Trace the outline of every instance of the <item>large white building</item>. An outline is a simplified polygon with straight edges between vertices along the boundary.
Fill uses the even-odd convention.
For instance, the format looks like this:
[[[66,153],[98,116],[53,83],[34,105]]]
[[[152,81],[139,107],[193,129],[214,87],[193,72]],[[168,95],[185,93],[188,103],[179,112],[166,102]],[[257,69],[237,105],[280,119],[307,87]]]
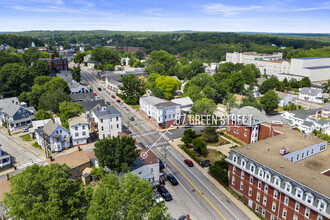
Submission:
[[[11,164],[11,156],[6,153],[7,152],[2,151],[1,147],[1,143],[0,145],[0,168],[7,166]]]
[[[319,103],[323,103],[324,101],[323,97],[322,96],[322,90],[320,89],[312,88],[308,88],[304,87],[299,89],[299,99],[302,100],[313,102]]]
[[[278,77],[281,74],[288,74],[290,70],[290,60],[258,60],[260,61],[256,62],[256,66],[259,68],[260,72],[262,75],[266,74],[266,75]]]
[[[85,113],[84,113],[76,117],[72,118],[68,120],[69,124],[70,134],[72,138],[72,140],[73,146],[87,144],[87,140],[89,137],[89,124],[87,120],[87,117]]]
[[[255,65],[261,60],[269,60],[267,61],[274,60],[280,60],[283,58],[283,54],[281,53],[266,54],[262,54],[254,52],[245,52],[243,53],[236,52],[232,53],[226,53],[226,62],[231,62],[235,64],[237,63],[248,64],[255,64]]]
[[[117,109],[112,106],[103,106],[99,104],[98,105],[94,107],[91,111],[91,122],[92,130],[93,130],[98,133],[99,140],[100,139],[114,137],[115,137],[121,133],[122,129],[122,121],[121,114]]]
[[[141,97],[140,100],[140,105],[139,114],[145,118],[149,121],[155,126],[162,129],[167,128],[171,127],[169,126],[175,125],[178,120],[181,120],[181,105],[170,101],[161,99],[153,96],[147,96],[145,97]]]

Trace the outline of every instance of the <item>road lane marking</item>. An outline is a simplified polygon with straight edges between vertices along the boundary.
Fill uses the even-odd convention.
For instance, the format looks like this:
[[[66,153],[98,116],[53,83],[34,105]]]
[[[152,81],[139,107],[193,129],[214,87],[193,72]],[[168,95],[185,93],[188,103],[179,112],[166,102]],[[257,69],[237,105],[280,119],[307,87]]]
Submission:
[[[139,131],[142,133],[142,131],[136,126],[123,114],[121,115],[130,123]],[[87,80],[91,83],[92,87],[93,87],[97,90],[95,91],[98,92],[98,88],[94,86],[94,85],[88,78],[84,73],[82,70],[81,72],[84,76],[86,79]],[[111,102],[110,100],[103,95],[101,91],[99,91],[99,92],[103,98],[109,102]]]
[[[190,180],[176,165],[168,158],[165,158],[182,174],[188,181],[200,194],[214,209],[224,220],[226,220],[226,219],[220,211],[211,203],[199,189],[193,184]],[[156,149],[165,157],[164,153],[158,148]]]

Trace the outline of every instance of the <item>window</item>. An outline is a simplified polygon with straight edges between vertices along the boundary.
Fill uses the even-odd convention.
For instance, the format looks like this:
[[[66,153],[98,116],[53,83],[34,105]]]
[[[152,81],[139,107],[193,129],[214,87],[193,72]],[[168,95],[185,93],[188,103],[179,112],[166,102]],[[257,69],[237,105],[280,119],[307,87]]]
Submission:
[[[259,203],[260,199],[260,193],[258,191],[256,199]]]
[[[262,209],[262,216],[265,216],[265,209]]]
[[[101,123],[103,123],[103,119],[101,119]]]
[[[273,202],[272,207],[272,211],[275,212],[276,210],[276,204],[277,203]]]
[[[82,130],[86,129],[85,128],[85,125],[82,125]]]
[[[274,215],[271,215],[271,218],[269,219],[274,220],[275,219]]]
[[[258,173],[259,176],[262,177],[263,177],[264,173],[263,169],[259,168]]]
[[[267,202],[267,197],[265,195],[263,198],[263,205],[266,206]]]
[[[322,220],[324,218],[322,216],[318,215],[317,220]]]
[[[299,153],[297,156],[297,161],[299,158]]]
[[[234,133],[236,133],[236,128],[234,128]]]
[[[275,177],[274,179],[274,183],[276,186],[280,186],[281,181],[279,177]]]
[[[261,181],[258,181],[258,189],[261,189],[261,185],[262,185]]]
[[[103,138],[105,138],[105,134],[103,134]]]
[[[228,127],[227,130],[230,131],[230,127]]]
[[[284,218],[286,218],[287,214],[287,210],[285,209],[283,209],[282,216]]]
[[[241,165],[244,169],[246,166],[246,161],[243,159],[242,158]]]
[[[253,172],[255,171],[255,165],[251,164],[250,167],[250,171]]]
[[[56,134],[58,134],[58,131],[56,131]]]
[[[253,184],[253,178],[254,177],[250,176],[250,184]]]
[[[235,177],[232,177],[232,185],[235,185]]]
[[[255,211],[258,212],[259,212],[259,205],[256,205]]]
[[[252,194],[252,188],[249,188],[248,195],[251,196]]]
[[[239,129],[237,129],[237,134],[239,134]]]
[[[119,128],[119,124],[117,124],[117,128]]]
[[[79,135],[79,133],[75,133],[75,137],[78,137]]]
[[[237,163],[237,156],[235,154],[233,157],[233,162],[236,163]]]
[[[298,217],[295,215],[294,214],[293,220],[298,220]]]
[[[75,126],[75,130],[77,131],[78,130],[78,126]]]
[[[77,166],[76,171],[79,171],[79,167],[78,168]]]
[[[310,215],[310,209],[306,208],[305,211],[305,217],[307,217],[307,219]]]
[[[270,173],[268,172],[266,172],[265,177],[266,181],[270,181],[271,177]]]
[[[241,178],[244,179],[244,171],[241,171]]]
[[[120,118],[116,117],[116,121],[120,120],[118,119]]]
[[[302,158],[304,158],[304,153],[302,153]]]
[[[295,205],[295,211],[299,212],[300,206],[299,202],[298,204],[297,202]]]
[[[325,150],[326,146],[325,148],[325,145],[324,145],[320,147],[320,151],[321,151]]]
[[[81,133],[83,134],[81,135],[86,136],[86,132],[85,131]]]
[[[307,193],[306,196],[306,202],[310,204],[314,203],[313,202],[313,196],[311,194]]]
[[[104,129],[103,125],[101,128],[102,132]]]
[[[243,182],[240,182],[240,190],[244,191],[243,190],[244,186]]]
[[[247,137],[247,133],[245,131],[244,136],[245,137]]]
[[[245,127],[245,131],[247,131],[247,127]]]
[[[296,190],[296,197],[300,198],[301,199],[303,194],[302,190],[298,188]]]
[[[287,207],[288,206],[289,200],[289,199],[286,195],[284,199],[284,203]]]
[[[236,168],[237,167],[233,166],[233,173],[236,174]]]
[[[318,209],[323,212],[327,211],[326,210],[326,204],[323,200],[319,200],[318,205]]]
[[[269,185],[265,184],[264,191],[267,195],[268,192],[268,186]]]
[[[62,130],[60,130],[60,133],[62,133]]]
[[[286,183],[285,186],[285,191],[289,192],[290,193],[291,193],[292,187],[290,183]]]
[[[307,151],[306,156],[310,155],[309,154],[309,151]]]
[[[312,155],[313,153],[314,149],[312,149],[311,152]]]
[[[276,200],[278,197],[278,191],[276,190],[274,190],[274,195],[273,195]]]

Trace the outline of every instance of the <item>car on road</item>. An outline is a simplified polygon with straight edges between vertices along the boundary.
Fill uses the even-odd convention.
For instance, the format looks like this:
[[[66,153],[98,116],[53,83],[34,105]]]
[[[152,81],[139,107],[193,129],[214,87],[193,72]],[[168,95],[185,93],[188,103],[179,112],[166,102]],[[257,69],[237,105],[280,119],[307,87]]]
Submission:
[[[186,215],[181,215],[183,216],[180,216],[178,220],[186,220],[187,219]],[[190,216],[189,219],[190,220],[191,220]]]
[[[102,91],[102,88],[100,87],[97,89],[100,91]]]
[[[126,105],[124,104],[121,105],[123,106],[121,107],[126,108]]]
[[[122,101],[118,99],[117,98],[116,102],[119,103]]]
[[[184,128],[191,128],[192,126],[192,125],[188,123],[188,124],[185,125]]]
[[[164,199],[160,196],[162,195],[156,194],[155,197],[155,199],[157,203],[164,202]]]
[[[166,188],[162,186],[158,186],[157,190],[160,194],[165,200],[166,201],[170,201],[172,200],[172,196],[171,195],[167,190]]]
[[[130,115],[132,116],[129,116],[130,121],[134,121],[135,120],[134,116]]]
[[[111,105],[110,102],[106,102],[107,105]]]
[[[167,177],[167,178],[171,183],[174,187],[175,186],[178,185],[178,181],[176,179],[172,174],[168,174]]]
[[[111,95],[112,98],[115,98],[115,95]]]
[[[189,167],[193,167],[194,165],[192,161],[188,159],[185,159],[184,161]]]

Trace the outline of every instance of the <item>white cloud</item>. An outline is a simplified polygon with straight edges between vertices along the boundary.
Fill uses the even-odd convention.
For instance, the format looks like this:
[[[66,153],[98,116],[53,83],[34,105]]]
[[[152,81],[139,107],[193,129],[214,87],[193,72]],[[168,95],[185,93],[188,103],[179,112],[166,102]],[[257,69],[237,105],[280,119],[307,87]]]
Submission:
[[[261,8],[261,6],[253,5],[248,6],[244,7],[234,6],[226,5],[218,3],[212,3],[210,4],[209,4],[202,6],[204,12],[210,14],[216,14],[218,13],[226,15],[231,15],[239,13],[239,12],[248,11],[259,9]]]
[[[162,17],[173,14],[174,13],[166,11],[161,8],[149,8],[151,9],[144,10],[144,13],[154,16]]]

